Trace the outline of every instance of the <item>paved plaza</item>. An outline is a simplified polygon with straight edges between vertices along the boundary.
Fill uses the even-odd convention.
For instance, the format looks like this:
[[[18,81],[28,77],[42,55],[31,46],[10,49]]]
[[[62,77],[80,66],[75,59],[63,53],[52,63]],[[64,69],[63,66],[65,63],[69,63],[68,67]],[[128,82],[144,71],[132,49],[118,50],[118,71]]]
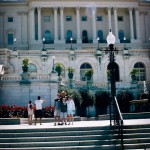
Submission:
[[[42,123],[42,124],[41,126],[38,122],[37,125],[20,124],[18,125],[0,125],[0,129],[30,129],[34,128],[32,129],[39,128],[55,128],[53,129],[58,128],[66,128],[71,127],[69,128],[74,127],[90,127],[94,126],[92,127],[101,126],[108,126],[110,122],[109,120],[101,120],[103,121],[98,120],[96,121],[75,121],[73,125],[60,125],[54,126],[54,123],[53,122],[47,123]],[[150,119],[127,119],[129,120],[124,120],[124,125],[139,125],[150,124]]]

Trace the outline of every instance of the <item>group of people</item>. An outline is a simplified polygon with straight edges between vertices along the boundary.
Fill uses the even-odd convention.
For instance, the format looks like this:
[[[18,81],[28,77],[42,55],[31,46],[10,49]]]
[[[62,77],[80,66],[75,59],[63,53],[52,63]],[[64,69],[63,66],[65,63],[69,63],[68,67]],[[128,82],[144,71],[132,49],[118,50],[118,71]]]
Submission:
[[[63,92],[57,94],[57,96],[54,101],[54,120],[55,118],[54,126],[59,125],[63,125],[64,123],[66,126],[68,122],[68,125],[73,124],[74,119],[73,116],[75,113],[75,105],[74,101],[71,96],[66,96],[66,94],[63,90]],[[42,125],[42,119],[43,115],[42,110],[42,103],[46,101],[39,96],[38,96],[33,105],[32,101],[29,101],[27,108],[28,112],[28,124],[31,125],[32,125],[33,115],[35,116],[35,124],[36,126],[37,118],[40,118],[40,125]]]
[[[55,121],[54,126],[59,125],[63,125],[63,124],[67,125],[67,121],[69,126],[72,121],[72,125],[74,120],[73,116],[75,113],[75,105],[74,101],[71,96],[65,96],[65,97],[58,93],[57,96],[57,97],[54,102],[54,106],[55,110],[54,111],[54,115]]]

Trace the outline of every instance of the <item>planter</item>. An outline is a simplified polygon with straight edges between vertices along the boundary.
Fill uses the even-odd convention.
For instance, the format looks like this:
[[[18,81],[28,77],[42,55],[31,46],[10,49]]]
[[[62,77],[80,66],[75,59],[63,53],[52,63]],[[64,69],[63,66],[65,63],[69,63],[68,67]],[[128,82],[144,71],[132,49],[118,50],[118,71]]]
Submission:
[[[30,67],[27,66],[22,66],[23,73],[24,72],[28,72],[28,68]]]
[[[69,79],[73,79],[73,75],[75,74],[72,73],[68,73],[68,75]]]

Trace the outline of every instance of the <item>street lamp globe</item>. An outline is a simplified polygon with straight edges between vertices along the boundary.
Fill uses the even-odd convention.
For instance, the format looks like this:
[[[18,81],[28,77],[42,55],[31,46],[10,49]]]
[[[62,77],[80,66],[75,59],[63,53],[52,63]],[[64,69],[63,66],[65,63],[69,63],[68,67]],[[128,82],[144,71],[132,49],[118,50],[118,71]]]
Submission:
[[[111,29],[108,35],[106,41],[107,39],[107,43],[108,45],[113,44],[114,45],[116,40],[115,36],[112,34]]]
[[[14,38],[14,42],[16,42],[16,38]]]
[[[101,38],[97,37],[97,41],[101,40],[99,39]]]
[[[123,40],[126,41],[126,37],[124,37]]]

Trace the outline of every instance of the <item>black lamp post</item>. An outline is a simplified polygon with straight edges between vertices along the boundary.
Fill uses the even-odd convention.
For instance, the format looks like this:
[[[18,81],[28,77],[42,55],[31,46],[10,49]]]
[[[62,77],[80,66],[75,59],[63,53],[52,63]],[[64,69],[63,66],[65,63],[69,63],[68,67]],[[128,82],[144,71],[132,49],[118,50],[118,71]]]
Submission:
[[[97,36],[98,46],[97,50],[100,50],[99,44],[100,42],[100,38],[98,37]]]
[[[70,40],[71,42],[71,46],[70,50],[73,50],[72,45],[73,38],[71,36]]]
[[[42,48],[43,51],[46,50],[45,47],[45,38],[43,38],[43,50]]]
[[[12,50],[16,51],[16,38],[14,38],[14,49]]]
[[[110,109],[110,125],[112,125],[112,112],[111,108],[112,110],[111,106],[114,106],[114,98],[116,94],[116,90],[115,77],[115,70],[114,66],[115,58],[114,53],[116,49],[114,49],[115,40],[116,40],[114,35],[112,33],[110,29],[109,35],[107,37],[107,43],[109,47],[110,61],[110,74],[111,88],[111,94]]]
[[[55,58],[55,56],[52,56],[53,64],[51,73],[56,73],[54,64]]]

